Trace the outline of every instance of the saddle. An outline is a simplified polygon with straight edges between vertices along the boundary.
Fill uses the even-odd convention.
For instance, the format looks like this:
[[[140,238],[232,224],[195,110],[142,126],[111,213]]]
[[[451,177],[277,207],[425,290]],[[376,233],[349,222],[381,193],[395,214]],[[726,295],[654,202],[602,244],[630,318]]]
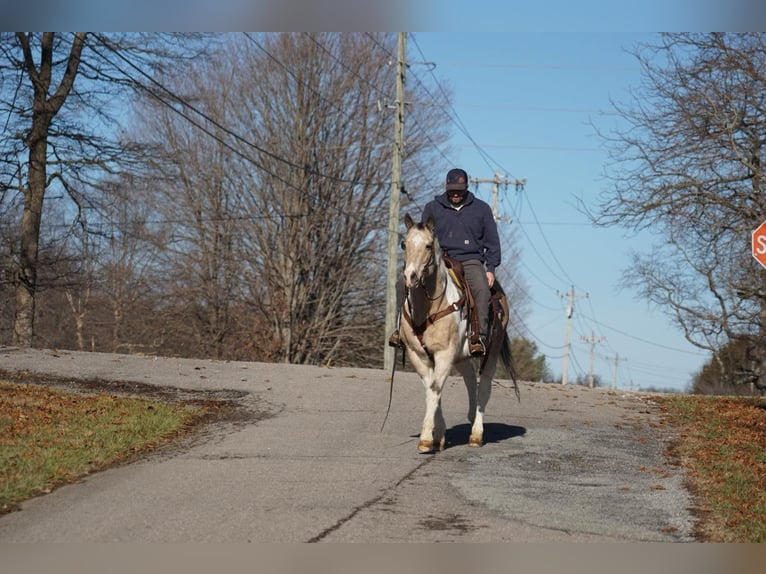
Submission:
[[[472,342],[478,341],[480,330],[475,300],[468,283],[465,279],[462,263],[451,257],[444,250],[443,255],[445,264],[458,289],[461,290],[467,302],[467,316],[470,327],[470,337]],[[499,320],[501,327],[505,329],[508,322],[509,308],[506,295],[497,280],[490,290],[489,331],[493,332],[495,320]]]

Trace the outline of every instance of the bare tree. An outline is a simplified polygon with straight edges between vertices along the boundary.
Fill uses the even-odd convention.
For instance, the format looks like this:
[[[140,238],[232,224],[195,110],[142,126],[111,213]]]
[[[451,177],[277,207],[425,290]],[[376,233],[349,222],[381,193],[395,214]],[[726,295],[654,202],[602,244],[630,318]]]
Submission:
[[[124,175],[105,186],[111,200],[103,215],[101,233],[95,236],[97,248],[95,256],[96,300],[90,312],[97,322],[91,325],[91,331],[97,333],[97,348],[114,352],[158,352],[164,341],[164,333],[158,315],[165,274],[158,254],[169,234],[168,227],[157,215],[152,194],[145,189],[149,183],[141,176]]]
[[[691,392],[695,394],[718,395],[752,395],[758,381],[752,376],[756,369],[756,357],[754,353],[755,347],[752,341],[745,338],[738,338],[718,351],[700,370],[692,379]],[[760,388],[760,394],[764,396],[764,389]]]
[[[156,211],[172,224],[173,240],[165,250],[167,270],[172,270],[177,302],[188,302],[181,314],[209,341],[216,340],[229,356],[302,363],[374,364],[379,362],[383,309],[384,228],[387,210],[393,125],[384,105],[392,97],[394,75],[388,68],[391,38],[358,34],[233,35],[213,64],[194,64],[180,77],[163,79],[169,91],[143,112],[142,134],[152,134],[165,148],[157,173]],[[412,165],[435,153],[433,144],[445,140],[447,122],[436,123],[439,107],[423,107],[415,116],[431,127],[431,147],[416,143],[409,149]],[[415,175],[410,180],[417,190],[425,176]]]
[[[612,153],[613,162],[608,174],[613,184],[600,205],[596,220],[601,225],[621,225],[633,230],[651,229],[661,241],[650,254],[635,254],[624,283],[637,286],[641,295],[665,310],[695,346],[717,353],[730,342],[748,338],[758,356],[752,375],[766,386],[766,275],[750,255],[750,232],[763,220],[766,209],[762,160],[766,138],[766,47],[764,34],[714,34],[663,34],[657,45],[640,45],[635,54],[643,70],[644,83],[628,105],[614,105],[627,128],[602,134]]]
[[[244,98],[242,124],[251,126],[248,132],[250,141],[269,142],[269,153],[254,153],[258,169],[252,170],[247,200],[250,212],[260,220],[248,230],[248,262],[251,267],[248,285],[260,313],[272,324],[270,345],[278,351],[276,359],[288,362],[379,364],[380,351],[386,219],[391,164],[392,120],[381,105],[394,100],[394,75],[390,64],[393,37],[352,34],[284,34],[251,41],[239,71],[249,89],[240,91]],[[432,105],[410,109],[413,124],[430,126],[431,143],[444,142],[447,122]],[[434,146],[412,145],[405,160],[412,172],[436,153]],[[409,91],[413,100],[427,99],[414,85]]]
[[[22,183],[25,201],[21,222],[21,229],[18,273],[16,287],[16,316],[13,335],[14,344],[29,346],[32,340],[34,313],[34,297],[37,281],[38,244],[45,191],[48,186],[48,142],[52,123],[72,90],[78,71],[85,38],[83,33],[75,34],[71,43],[63,74],[56,80],[53,75],[56,37],[54,33],[43,34],[39,39],[40,60],[37,66],[33,49],[33,34],[16,33],[15,41],[20,51],[20,57],[14,61],[25,72],[32,87],[31,110],[31,125],[22,140],[28,151],[26,184]],[[4,45],[8,37],[3,38]]]
[[[226,59],[218,58],[213,63],[199,62],[175,76],[164,79],[164,94],[145,101],[138,110],[133,136],[152,143],[155,150],[146,179],[152,181],[153,192],[150,200],[157,218],[164,222],[167,231],[158,255],[163,271],[165,306],[174,327],[174,342],[168,341],[176,353],[184,351],[217,358],[237,356],[227,345],[234,330],[234,318],[230,310],[241,300],[242,265],[240,245],[241,228],[250,222],[242,216],[242,185],[231,166],[236,153],[229,142],[233,112],[232,94],[237,90],[231,64]]]
[[[3,202],[13,202],[19,194],[23,199],[20,218],[19,247],[14,253],[15,315],[13,333],[13,344],[30,346],[34,335],[35,301],[39,278],[40,233],[44,225],[46,196],[52,188],[59,190],[68,198],[71,217],[76,218],[85,210],[98,208],[95,197],[88,194],[103,172],[115,172],[140,159],[117,140],[105,134],[114,134],[116,110],[115,103],[129,94],[136,81],[123,72],[128,62],[140,69],[149,69],[191,53],[174,36],[125,34],[110,37],[86,33],[17,33],[2,33],[0,40],[0,114],[6,119],[5,136],[0,144],[0,176]],[[119,60],[129,55],[133,60]]]

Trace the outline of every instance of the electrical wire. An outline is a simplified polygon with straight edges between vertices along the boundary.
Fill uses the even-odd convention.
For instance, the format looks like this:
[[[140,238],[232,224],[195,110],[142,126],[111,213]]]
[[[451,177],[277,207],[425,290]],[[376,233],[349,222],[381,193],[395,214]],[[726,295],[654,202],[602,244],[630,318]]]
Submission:
[[[306,172],[305,166],[298,165],[248,140],[209,116],[173,92],[131,61],[119,50],[113,47],[107,39],[98,33],[96,37],[101,44],[129,66],[168,96],[174,101],[182,105],[239,142],[275,160],[301,172]],[[170,104],[155,92],[136,80],[123,69],[115,66],[139,87],[179,114],[209,135],[244,159],[249,161],[264,171],[268,171],[265,167],[236,149],[202,126],[197,122]],[[307,173],[341,183],[346,183],[356,185],[362,184],[373,185],[383,185],[385,182],[350,180],[329,175],[309,169]],[[292,188],[297,189],[286,181],[275,174],[269,172],[273,176]],[[104,56],[91,45],[91,49],[103,58]]]

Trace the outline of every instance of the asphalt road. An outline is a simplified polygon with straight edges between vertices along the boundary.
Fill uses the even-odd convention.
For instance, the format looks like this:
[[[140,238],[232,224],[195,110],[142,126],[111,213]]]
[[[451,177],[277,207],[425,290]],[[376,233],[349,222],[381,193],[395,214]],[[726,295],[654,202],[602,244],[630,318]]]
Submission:
[[[682,471],[663,456],[675,437],[663,421],[651,395],[536,383],[520,383],[521,402],[503,380],[494,385],[486,419],[485,446],[468,448],[467,397],[461,379],[449,378],[442,401],[448,428],[446,451],[432,455],[417,454],[416,444],[424,407],[423,387],[414,373],[396,373],[390,416],[380,432],[388,401],[389,373],[376,370],[179,359],[0,347],[0,375],[36,374],[55,377],[75,388],[85,381],[102,381],[97,386],[141,393],[148,389],[179,389],[191,397],[202,394],[235,406],[235,416],[208,425],[193,435],[133,463],[105,470],[21,504],[20,510],[0,516],[0,542],[666,542],[693,541],[692,499],[683,486]]]

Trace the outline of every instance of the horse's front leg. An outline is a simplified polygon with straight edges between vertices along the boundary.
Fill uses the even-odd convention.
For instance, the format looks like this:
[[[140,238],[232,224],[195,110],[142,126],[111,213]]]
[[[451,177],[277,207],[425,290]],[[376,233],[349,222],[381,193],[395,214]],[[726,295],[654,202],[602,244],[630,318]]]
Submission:
[[[443,361],[437,355],[434,359],[435,364],[430,377],[423,379],[426,396],[426,410],[421,430],[418,446],[419,452],[426,453],[445,450],[445,442],[446,425],[441,406],[441,397],[444,384],[449,373],[451,361]]]
[[[441,410],[441,390],[435,381],[431,381],[430,384],[424,381],[426,396],[426,410],[421,429],[418,445],[418,451],[422,453],[428,453],[444,449],[444,422]]]

